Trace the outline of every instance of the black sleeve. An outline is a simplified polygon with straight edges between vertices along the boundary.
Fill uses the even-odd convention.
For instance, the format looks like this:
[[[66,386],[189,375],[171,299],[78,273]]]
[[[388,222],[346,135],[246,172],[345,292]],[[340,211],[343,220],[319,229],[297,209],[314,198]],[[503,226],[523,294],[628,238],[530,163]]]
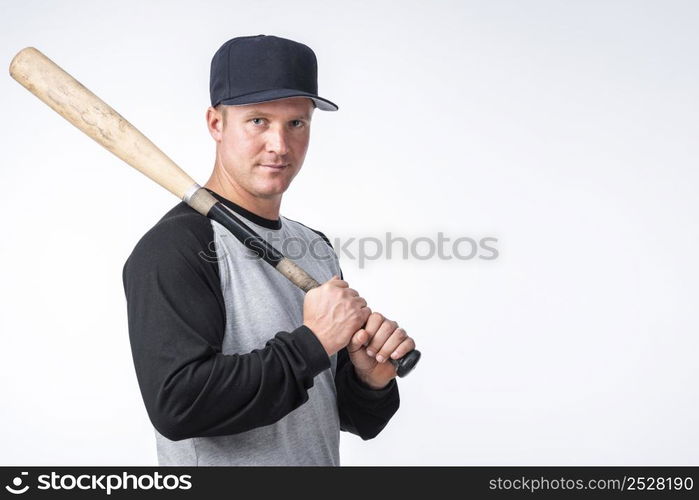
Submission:
[[[398,409],[400,402],[398,384],[394,378],[384,389],[377,390],[373,389],[358,379],[346,348],[338,351],[335,381],[341,429],[360,436],[364,440],[371,439],[378,435]],[[315,230],[328,245],[332,248],[330,241],[322,232]],[[344,280],[341,268],[339,277]]]
[[[400,402],[398,384],[394,378],[384,389],[377,390],[373,389],[358,379],[346,348],[344,348],[337,353],[337,362],[335,382],[341,429],[360,436],[364,440],[369,440],[378,435],[398,409]],[[332,245],[325,234],[315,229],[309,228],[317,234],[333,249]],[[340,268],[340,279],[344,279]]]
[[[157,431],[173,441],[192,437],[234,434],[274,423],[308,400],[307,390],[312,387],[314,377],[330,366],[330,360],[316,336],[303,326],[291,332],[278,332],[261,348],[245,354],[223,355],[221,349],[225,328],[225,306],[221,290],[217,262],[210,257],[214,239],[210,222],[184,205],[189,214],[161,221],[143,237],[125,263],[123,279],[127,303],[129,334],[137,378],[149,417]]]
[[[337,368],[335,380],[341,429],[360,436],[364,440],[371,439],[378,435],[398,409],[400,401],[397,381],[393,378],[387,386],[382,389],[376,390],[368,386],[358,379],[346,348],[344,348],[338,352],[337,361]]]

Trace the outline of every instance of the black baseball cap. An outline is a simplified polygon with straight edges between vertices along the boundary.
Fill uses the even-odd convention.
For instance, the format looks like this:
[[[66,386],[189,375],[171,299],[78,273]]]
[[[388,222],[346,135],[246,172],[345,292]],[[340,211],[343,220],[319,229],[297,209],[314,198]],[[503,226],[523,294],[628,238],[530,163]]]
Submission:
[[[210,75],[210,94],[212,106],[249,104],[276,100],[291,97],[307,97],[313,100],[317,108],[328,111],[338,111],[338,106],[326,99],[318,96],[317,73],[317,60],[314,52],[306,45],[290,40],[274,36],[258,35],[234,38],[224,43],[213,56]]]

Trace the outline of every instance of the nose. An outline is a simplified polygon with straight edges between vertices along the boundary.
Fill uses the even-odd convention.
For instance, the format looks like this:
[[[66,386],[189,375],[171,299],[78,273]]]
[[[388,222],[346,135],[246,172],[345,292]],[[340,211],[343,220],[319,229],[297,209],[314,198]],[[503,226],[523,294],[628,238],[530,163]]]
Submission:
[[[287,140],[286,133],[283,129],[279,128],[275,128],[271,127],[267,132],[267,150],[280,156],[286,155],[288,152],[288,144]]]

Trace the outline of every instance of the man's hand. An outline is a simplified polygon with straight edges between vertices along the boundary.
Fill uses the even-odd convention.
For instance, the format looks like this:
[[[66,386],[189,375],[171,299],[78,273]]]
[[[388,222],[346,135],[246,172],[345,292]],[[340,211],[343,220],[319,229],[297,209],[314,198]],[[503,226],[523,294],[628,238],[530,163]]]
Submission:
[[[357,331],[351,340],[347,348],[356,373],[358,378],[374,389],[380,389],[386,386],[396,375],[396,370],[392,363],[388,362],[388,358],[395,359],[400,358],[415,348],[415,341],[408,336],[404,329],[398,327],[397,323],[386,318],[378,313],[374,313],[369,316],[365,328]]]
[[[309,291],[305,296],[303,309],[304,325],[312,330],[323,346],[329,356],[335,353],[347,345],[352,337],[367,321],[371,313],[364,299],[344,281],[335,276],[320,286]]]

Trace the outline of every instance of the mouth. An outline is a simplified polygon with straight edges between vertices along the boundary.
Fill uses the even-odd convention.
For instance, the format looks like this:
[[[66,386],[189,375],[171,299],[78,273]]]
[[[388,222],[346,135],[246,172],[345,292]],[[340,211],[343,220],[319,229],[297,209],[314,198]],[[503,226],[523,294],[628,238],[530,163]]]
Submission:
[[[286,164],[260,164],[260,166],[274,170],[282,170],[290,165]]]

